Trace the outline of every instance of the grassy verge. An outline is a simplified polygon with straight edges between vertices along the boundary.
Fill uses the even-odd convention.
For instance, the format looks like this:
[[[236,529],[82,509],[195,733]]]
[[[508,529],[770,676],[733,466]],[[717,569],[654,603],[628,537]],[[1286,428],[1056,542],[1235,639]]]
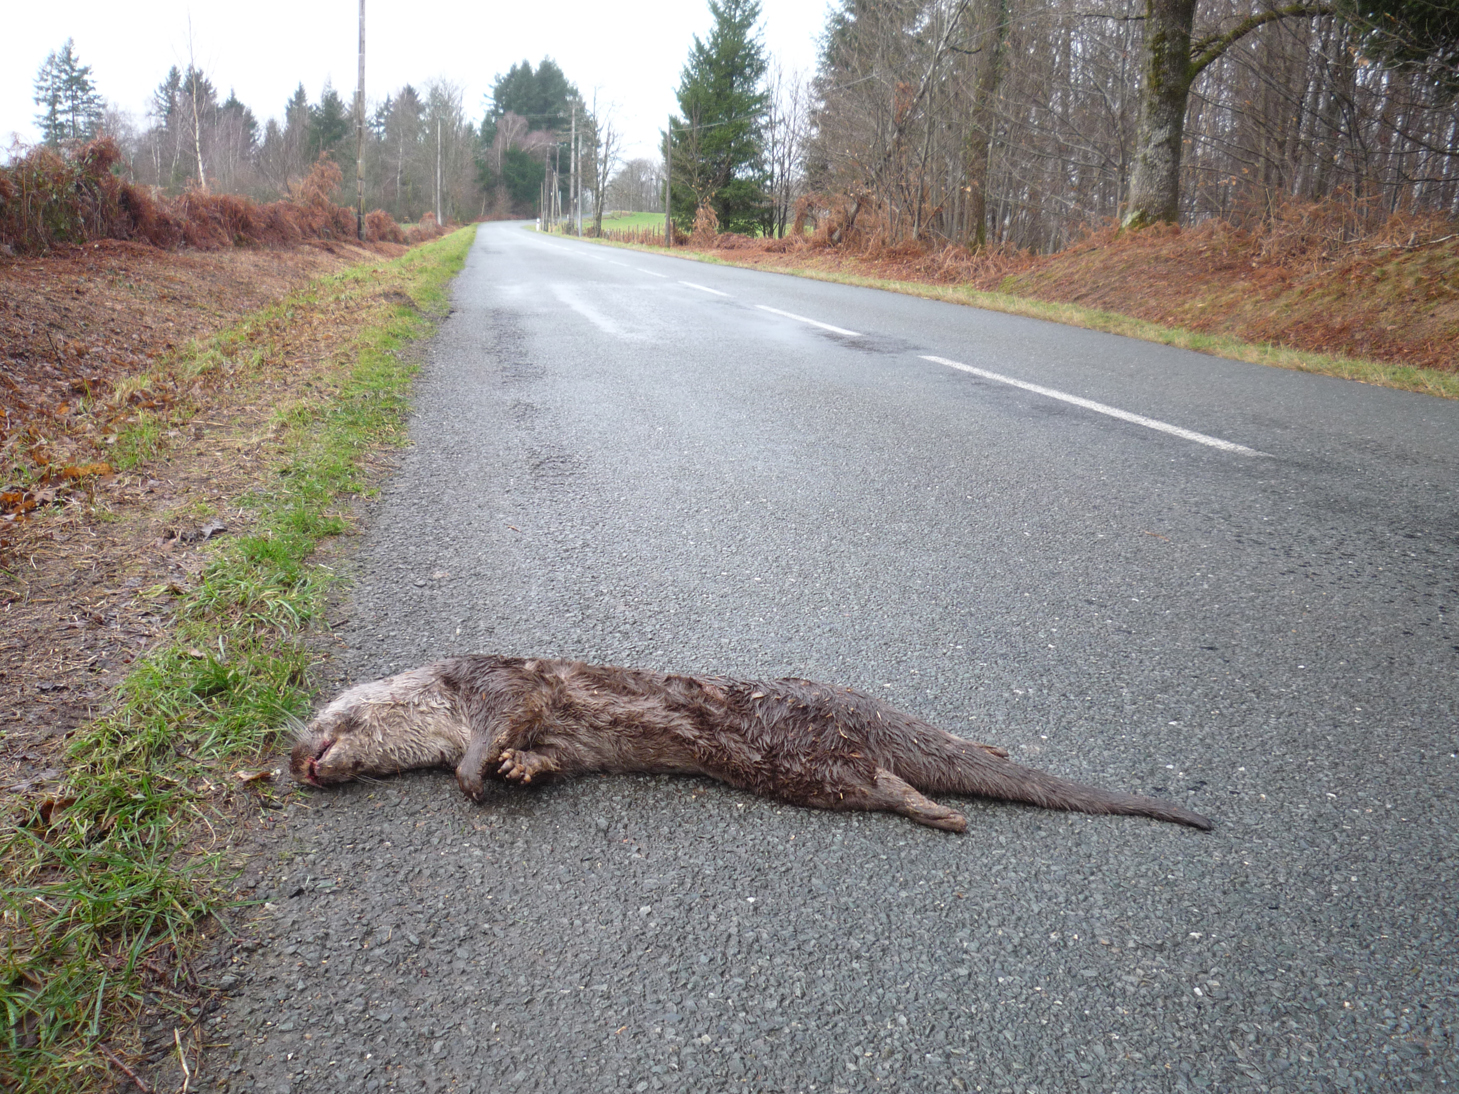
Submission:
[[[818,280],[879,289],[1060,323],[1120,335],[1251,363],[1313,373],[1459,400],[1459,375],[1419,367],[1306,351],[1268,343],[1251,343],[1230,336],[1208,334],[1072,304],[1050,302],[1006,293],[981,291],[959,285],[885,279],[796,265],[779,255],[774,262],[739,261],[717,254],[676,249],[672,255],[710,263],[776,272]],[[662,254],[665,249],[601,240],[586,241]]]
[[[328,360],[308,366],[315,386],[275,411],[278,438],[267,482],[240,503],[253,512],[248,534],[219,546],[196,586],[177,603],[171,639],[133,669],[109,713],[71,738],[63,787],[43,800],[32,800],[0,830],[0,927],[4,927],[0,995],[6,1022],[0,1042],[0,1086],[19,1091],[91,1090],[121,1079],[123,1060],[138,1048],[129,1021],[145,1009],[174,1012],[185,1029],[193,1023],[185,957],[192,931],[223,902],[227,865],[210,823],[240,791],[235,768],[258,757],[287,717],[308,711],[306,631],[320,616],[331,574],[310,559],[320,539],[345,531],[346,500],[368,488],[362,461],[373,448],[400,438],[412,366],[399,350],[428,331],[445,304],[447,282],[463,265],[475,229],[466,229],[386,263],[371,263],[317,283],[170,363],[173,372],[204,376],[227,365],[229,391],[244,390],[271,358],[283,358],[291,330],[327,314],[346,315],[351,331]],[[156,438],[146,437],[129,454],[140,460],[150,455]]]

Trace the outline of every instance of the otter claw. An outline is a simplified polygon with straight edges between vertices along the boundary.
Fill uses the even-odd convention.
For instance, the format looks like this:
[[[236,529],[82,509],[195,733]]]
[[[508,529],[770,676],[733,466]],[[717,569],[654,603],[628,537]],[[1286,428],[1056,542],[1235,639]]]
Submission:
[[[536,775],[549,775],[558,768],[550,756],[532,750],[516,749],[501,752],[498,774],[501,778],[523,784],[530,784]]]
[[[531,772],[525,761],[525,757],[523,753],[513,750],[507,750],[502,753],[500,766],[498,772],[504,778],[530,784],[532,776]]]

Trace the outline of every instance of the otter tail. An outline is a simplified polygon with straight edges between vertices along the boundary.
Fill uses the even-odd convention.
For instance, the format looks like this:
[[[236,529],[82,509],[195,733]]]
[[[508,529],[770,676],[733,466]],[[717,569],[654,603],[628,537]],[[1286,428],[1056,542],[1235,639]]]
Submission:
[[[946,739],[939,748],[928,749],[919,755],[899,758],[894,771],[912,785],[926,794],[974,795],[1056,809],[1094,814],[1137,815],[1208,830],[1213,827],[1210,819],[1170,802],[1139,795],[1107,791],[1016,764],[986,747],[939,730],[938,734]]]

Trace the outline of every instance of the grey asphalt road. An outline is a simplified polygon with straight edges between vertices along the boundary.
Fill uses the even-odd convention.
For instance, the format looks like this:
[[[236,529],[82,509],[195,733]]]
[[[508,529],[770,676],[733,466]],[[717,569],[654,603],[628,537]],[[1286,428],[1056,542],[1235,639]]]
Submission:
[[[836,815],[785,807],[701,780],[600,776],[469,803],[445,772],[301,794],[245,879],[266,903],[223,984],[209,1080],[231,1091],[1102,1091],[1434,1091],[1459,1085],[1459,739],[1459,404],[906,297],[544,238],[514,224],[483,227],[420,379],[411,446],[373,512],[337,635],[339,677],[353,682],[463,651],[556,655],[690,672],[806,676],[855,686],[1059,775],[1178,799],[1217,820],[1215,832],[969,801],[970,832],[954,837],[890,815]]]

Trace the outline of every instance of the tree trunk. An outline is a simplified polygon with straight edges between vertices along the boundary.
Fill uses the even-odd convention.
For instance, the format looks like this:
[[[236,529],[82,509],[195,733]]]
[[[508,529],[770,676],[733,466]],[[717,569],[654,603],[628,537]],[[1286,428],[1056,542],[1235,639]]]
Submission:
[[[979,61],[966,147],[967,153],[966,172],[968,183],[968,196],[965,225],[975,247],[981,248],[987,244],[987,187],[992,138],[996,120],[995,106],[1003,71],[1003,55],[1010,24],[1008,0],[991,0],[985,6],[979,29],[983,54]]]
[[[1146,0],[1146,66],[1128,205],[1123,220],[1124,227],[1137,228],[1158,222],[1177,223],[1179,214],[1179,180],[1183,147],[1183,134],[1188,98],[1194,75],[1190,48],[1196,0]]]

